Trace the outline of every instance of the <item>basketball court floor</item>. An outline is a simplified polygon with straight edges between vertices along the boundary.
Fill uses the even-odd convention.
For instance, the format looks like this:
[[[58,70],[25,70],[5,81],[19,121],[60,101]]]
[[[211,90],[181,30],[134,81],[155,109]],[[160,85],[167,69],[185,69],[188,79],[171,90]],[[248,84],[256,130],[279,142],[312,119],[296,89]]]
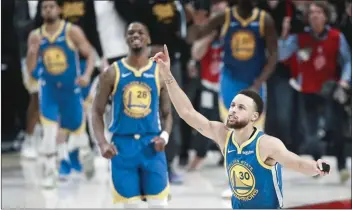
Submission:
[[[88,181],[78,175],[67,182],[60,182],[56,190],[42,190],[38,185],[38,167],[35,161],[25,161],[20,159],[19,154],[3,154],[2,159],[2,209],[42,208],[115,208],[120,206],[111,204],[111,191],[108,168],[108,162],[104,159],[97,157],[95,163],[97,171],[95,176],[92,180]],[[219,156],[215,153],[210,153],[204,165],[199,171],[193,172],[187,172],[181,169],[177,170],[185,175],[185,183],[179,186],[173,185],[171,187],[172,199],[169,204],[169,208],[231,208],[230,201],[221,199],[221,194],[227,185],[227,179],[223,168],[215,166]],[[343,185],[339,183],[339,176],[335,169],[336,163],[333,157],[326,157],[332,166],[332,170],[331,175],[317,179],[309,177],[284,169],[283,174],[283,180],[284,208],[290,208],[298,206],[341,200],[346,200],[351,199],[351,179]],[[351,159],[348,159],[348,163],[349,171],[351,168]]]

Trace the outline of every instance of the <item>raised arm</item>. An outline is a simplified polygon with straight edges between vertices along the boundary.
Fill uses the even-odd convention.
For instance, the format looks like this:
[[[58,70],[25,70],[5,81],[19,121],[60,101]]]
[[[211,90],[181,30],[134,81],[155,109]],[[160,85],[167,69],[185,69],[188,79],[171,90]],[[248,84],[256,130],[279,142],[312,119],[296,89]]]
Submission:
[[[210,45],[215,38],[218,32],[214,31],[212,33],[198,40],[193,43],[191,51],[192,57],[194,60],[199,61],[202,59],[207,52]]]
[[[39,50],[40,44],[41,41],[40,36],[37,30],[35,30],[31,32],[28,38],[28,45],[26,61],[27,69],[31,76],[31,72],[36,68],[39,54]]]
[[[164,52],[161,52],[155,55],[153,59],[158,63],[161,75],[165,82],[171,101],[175,108],[177,112],[184,121],[203,135],[213,140],[217,143],[222,147],[228,130],[223,123],[214,121],[210,121],[194,109],[192,104],[185,93],[181,89],[172,75],[170,69],[170,60],[167,49],[166,44],[164,47]]]
[[[72,25],[69,31],[69,33],[70,37],[73,42],[74,45],[83,56],[87,59],[85,75],[90,78],[94,70],[95,60],[95,56],[94,51],[81,28],[75,25]]]
[[[225,11],[211,17],[207,23],[199,25],[198,24],[192,25],[189,29],[187,36],[187,40],[189,43],[193,43],[194,41],[203,37],[211,33],[215,30],[221,27],[224,23],[227,15],[225,14],[230,12],[227,10],[225,10]],[[195,22],[197,22],[196,19]]]
[[[271,136],[265,135],[260,141],[260,157],[263,158],[263,162],[266,160],[273,160],[276,162],[280,163],[283,167],[291,169],[300,172],[304,174],[313,176],[318,175],[325,175],[325,173],[321,171],[323,161],[321,160],[316,161],[312,160],[305,159],[288,150],[282,142],[281,140]]]

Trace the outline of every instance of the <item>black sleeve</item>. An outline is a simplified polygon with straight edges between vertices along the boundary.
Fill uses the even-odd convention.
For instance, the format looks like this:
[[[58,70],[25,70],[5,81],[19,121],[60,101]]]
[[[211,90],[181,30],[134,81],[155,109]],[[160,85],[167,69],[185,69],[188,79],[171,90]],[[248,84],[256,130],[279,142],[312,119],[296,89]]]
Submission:
[[[37,9],[36,14],[34,20],[34,28],[36,28],[40,27],[43,23],[43,19],[41,15],[41,5],[43,0],[38,0]]]
[[[94,5],[94,1],[92,0],[87,0],[86,3],[86,14],[84,18],[84,27],[83,29],[89,41],[93,46],[96,50],[100,58],[103,56],[103,53],[97,28],[96,17]]]

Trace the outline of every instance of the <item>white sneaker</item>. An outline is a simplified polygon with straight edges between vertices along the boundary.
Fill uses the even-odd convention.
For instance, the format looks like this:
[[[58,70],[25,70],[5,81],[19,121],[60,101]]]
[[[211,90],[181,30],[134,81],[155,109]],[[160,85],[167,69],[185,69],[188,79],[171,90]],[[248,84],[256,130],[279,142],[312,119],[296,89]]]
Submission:
[[[22,145],[21,154],[22,157],[28,159],[36,159],[38,155],[37,152],[35,141],[36,139],[32,136],[26,136],[25,140]]]
[[[231,199],[233,193],[232,192],[231,188],[230,188],[226,189],[226,190],[222,192],[221,197],[224,199]]]
[[[57,179],[57,172],[55,168],[51,167],[50,168],[47,166],[43,166],[43,174],[41,186],[46,189],[52,189],[56,187]]]
[[[95,168],[94,161],[95,157],[93,152],[89,149],[80,149],[79,153],[79,157],[80,161],[82,164],[83,170],[87,178],[87,179],[91,179],[94,176],[95,172]]]

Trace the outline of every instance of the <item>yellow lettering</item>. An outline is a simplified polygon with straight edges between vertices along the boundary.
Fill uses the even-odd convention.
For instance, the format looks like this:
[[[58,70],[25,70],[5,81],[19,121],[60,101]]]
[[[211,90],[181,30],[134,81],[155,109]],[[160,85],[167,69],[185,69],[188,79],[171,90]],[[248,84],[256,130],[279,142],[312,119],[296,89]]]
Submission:
[[[80,17],[85,15],[85,7],[84,2],[65,2],[63,6],[62,11],[63,16],[65,19],[69,19],[73,17]]]

